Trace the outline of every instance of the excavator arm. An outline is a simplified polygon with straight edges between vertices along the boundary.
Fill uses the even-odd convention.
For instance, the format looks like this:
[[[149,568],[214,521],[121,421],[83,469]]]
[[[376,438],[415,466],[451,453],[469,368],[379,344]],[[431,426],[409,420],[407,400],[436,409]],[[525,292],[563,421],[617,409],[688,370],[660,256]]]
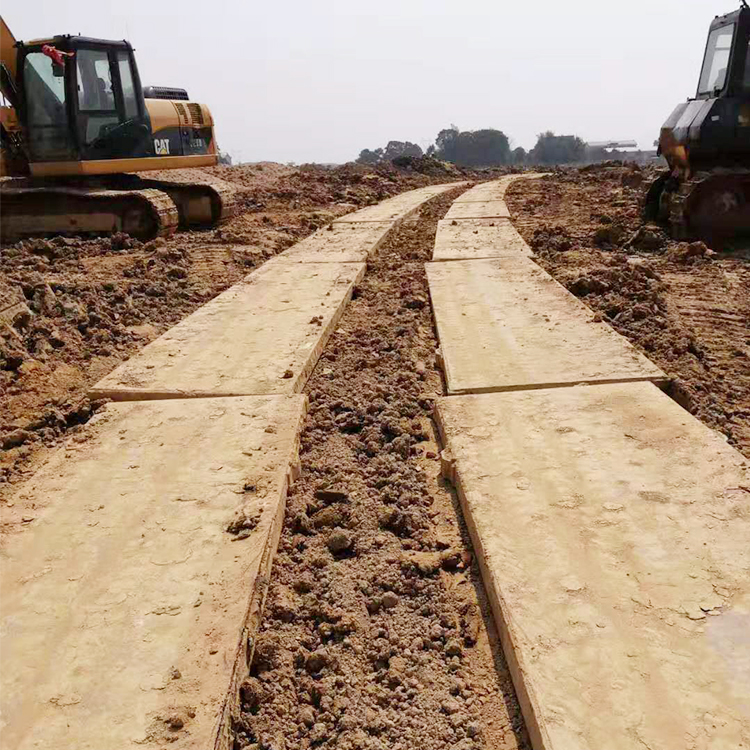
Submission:
[[[0,15],[0,91],[7,101],[13,106],[17,106],[16,80],[17,68],[16,69],[17,61],[16,40],[3,18]]]
[[[29,165],[18,117],[18,94],[16,86],[17,76],[17,57],[16,40],[3,18],[0,15],[0,91],[7,105],[0,106],[0,176],[15,176],[28,174]]]

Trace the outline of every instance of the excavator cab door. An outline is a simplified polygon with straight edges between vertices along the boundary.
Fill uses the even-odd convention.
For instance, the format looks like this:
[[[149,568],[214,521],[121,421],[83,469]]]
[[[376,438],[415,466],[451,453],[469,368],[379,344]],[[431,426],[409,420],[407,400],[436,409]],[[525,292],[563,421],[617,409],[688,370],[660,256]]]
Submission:
[[[75,104],[79,145],[84,159],[108,159],[141,157],[147,155],[150,142],[150,129],[142,97],[136,85],[135,65],[131,51],[125,49],[81,46],[76,51],[75,59],[76,77],[76,100]]]

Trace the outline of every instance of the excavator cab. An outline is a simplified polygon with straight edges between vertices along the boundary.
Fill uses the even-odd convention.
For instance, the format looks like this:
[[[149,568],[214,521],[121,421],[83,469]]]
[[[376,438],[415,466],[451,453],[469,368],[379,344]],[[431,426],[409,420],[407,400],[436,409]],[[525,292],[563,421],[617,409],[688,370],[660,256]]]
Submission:
[[[17,82],[20,119],[27,135],[30,162],[37,163],[147,157],[155,155],[149,118],[131,45],[127,42],[106,41],[81,37],[64,36],[45,42],[35,42],[19,47]]]
[[[679,239],[694,237],[722,243],[733,236],[750,233],[750,7],[743,1],[743,7],[732,13],[716,17],[711,24],[695,97],[677,106],[661,129],[659,152],[667,161],[670,170],[658,178],[650,188],[646,201],[646,218],[658,218],[671,224],[673,235]]]
[[[1,139],[4,161],[9,153],[16,164],[23,158],[26,163],[25,172],[33,177],[66,177],[207,166],[214,166],[218,161],[212,117],[208,106],[190,101],[186,91],[174,88],[142,87],[133,49],[129,42],[68,35],[24,42],[16,41],[5,22],[0,17],[0,89],[11,106],[3,108]],[[22,170],[6,170],[12,177]]]
[[[750,57],[747,53],[749,29],[744,17],[748,14],[743,10],[728,17],[720,17],[713,22],[709,35],[696,98],[701,99],[737,94],[741,95],[745,91],[750,91]]]

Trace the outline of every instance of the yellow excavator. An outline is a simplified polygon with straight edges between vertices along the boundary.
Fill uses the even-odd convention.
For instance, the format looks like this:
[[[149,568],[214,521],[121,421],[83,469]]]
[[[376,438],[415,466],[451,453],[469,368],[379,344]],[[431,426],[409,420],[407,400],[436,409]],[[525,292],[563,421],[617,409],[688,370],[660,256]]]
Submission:
[[[207,106],[191,101],[183,88],[142,87],[132,46],[127,42],[66,35],[18,43],[4,20],[0,17],[0,90],[7,105],[0,107],[0,229],[4,240],[60,234],[99,234],[122,231],[142,240],[173,233],[177,227],[212,226],[235,214],[237,201],[230,186],[196,170],[177,175],[172,179],[143,177],[148,171],[213,166],[219,161],[213,119]]]

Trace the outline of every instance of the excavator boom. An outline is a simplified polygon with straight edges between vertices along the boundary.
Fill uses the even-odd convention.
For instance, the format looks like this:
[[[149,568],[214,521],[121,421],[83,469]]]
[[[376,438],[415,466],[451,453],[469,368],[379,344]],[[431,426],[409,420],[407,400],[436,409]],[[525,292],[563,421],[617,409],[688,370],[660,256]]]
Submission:
[[[11,88],[16,79],[16,40],[3,18],[0,16],[0,66],[2,69],[2,77],[0,80],[0,90],[7,100],[12,101],[13,92]]]

